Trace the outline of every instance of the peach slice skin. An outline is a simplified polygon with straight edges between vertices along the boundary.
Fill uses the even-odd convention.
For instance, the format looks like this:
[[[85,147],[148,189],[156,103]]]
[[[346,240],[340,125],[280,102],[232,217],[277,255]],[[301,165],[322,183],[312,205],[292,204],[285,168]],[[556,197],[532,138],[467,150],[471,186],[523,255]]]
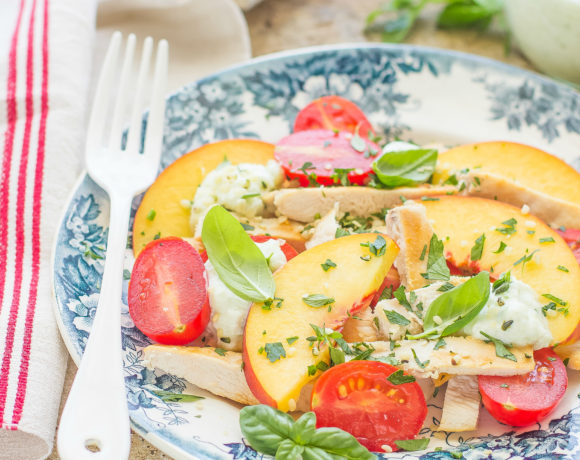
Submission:
[[[284,299],[279,309],[274,304],[269,311],[260,302],[252,305],[246,322],[243,347],[244,370],[249,387],[259,401],[284,411],[293,410],[292,400],[297,401],[302,387],[316,376],[308,376],[308,366],[315,365],[322,360],[328,362],[328,350],[324,347],[318,356],[314,356],[311,343],[305,338],[316,335],[310,324],[339,330],[348,316],[367,307],[383,283],[398,252],[398,247],[391,239],[383,235],[386,241],[385,255],[379,256],[371,255],[369,248],[360,245],[376,239],[378,234],[356,234],[327,242],[301,253],[290,261],[273,276],[276,282],[276,297]],[[335,299],[330,312],[326,306],[316,308],[306,304],[301,296],[310,294],[321,294]],[[261,354],[260,349],[270,342],[283,344],[287,356],[274,362],[269,361],[264,350]],[[325,272],[320,265],[329,258],[338,266]],[[287,338],[298,337],[296,341],[289,345]],[[360,258],[370,256],[368,261]]]
[[[454,265],[492,271],[496,277],[509,269],[515,277],[528,284],[537,292],[543,305],[551,301],[542,294],[550,294],[567,302],[568,314],[548,315],[549,326],[553,336],[553,344],[574,342],[580,338],[580,329],[578,325],[580,318],[580,268],[571,250],[557,233],[536,217],[522,214],[521,210],[510,205],[496,201],[473,197],[445,196],[436,201],[424,202],[427,214],[435,232],[444,243],[446,256]],[[486,239],[481,260],[474,262],[470,260],[470,253],[475,241],[484,232]],[[516,232],[511,235],[504,235],[494,229],[506,227],[502,223],[511,218],[517,219]],[[529,254],[537,249],[536,257],[524,264],[514,265],[526,252],[527,248]],[[502,253],[494,254],[502,241],[508,246]],[[540,243],[540,239],[552,237],[553,243]],[[561,271],[558,266],[565,267],[569,272]]]
[[[247,139],[235,139],[220,141],[205,145],[179,158],[163,171],[145,194],[135,216],[133,228],[133,250],[136,257],[149,241],[153,241],[157,234],[161,237],[171,236],[184,237],[194,236],[189,223],[190,210],[181,205],[182,200],[192,200],[199,185],[207,174],[223,162],[225,158],[233,164],[237,164],[246,162],[264,164],[273,159],[274,145],[262,141]],[[151,220],[152,210],[155,215]]]

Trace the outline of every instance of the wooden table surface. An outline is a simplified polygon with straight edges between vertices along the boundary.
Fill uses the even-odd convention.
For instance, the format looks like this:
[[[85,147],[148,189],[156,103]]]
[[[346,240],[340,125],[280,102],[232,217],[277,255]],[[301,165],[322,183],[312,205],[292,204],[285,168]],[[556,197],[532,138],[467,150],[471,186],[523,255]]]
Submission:
[[[382,0],[263,0],[265,1],[246,14],[252,43],[253,55],[258,56],[283,50],[324,44],[362,42],[369,40],[362,32],[367,14],[385,2]],[[426,8],[405,43],[409,43],[467,52],[488,57],[520,67],[534,70],[532,66],[516,51],[505,55],[502,35],[497,31],[482,33],[475,31],[448,31],[438,30],[435,26],[435,18],[439,7],[433,5]],[[148,460],[171,459],[133,432],[130,460]],[[75,364],[69,359],[61,407],[70,389],[76,370]],[[60,458],[55,449],[48,460],[56,460]]]

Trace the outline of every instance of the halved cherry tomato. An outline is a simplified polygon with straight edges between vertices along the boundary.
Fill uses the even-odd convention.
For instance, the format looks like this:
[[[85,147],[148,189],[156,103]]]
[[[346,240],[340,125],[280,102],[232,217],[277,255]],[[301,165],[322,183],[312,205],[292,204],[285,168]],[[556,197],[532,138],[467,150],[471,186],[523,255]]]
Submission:
[[[281,165],[289,179],[298,178],[301,186],[308,186],[312,180],[322,185],[334,185],[342,183],[342,178],[347,178],[351,184],[363,185],[367,177],[372,170],[372,164],[379,151],[379,147],[375,144],[360,137],[358,142],[353,142],[353,134],[346,132],[335,132],[328,130],[310,130],[294,133],[280,140],[276,145],[274,154],[276,159]]]
[[[188,242],[176,237],[170,237],[152,241],[144,248],[135,261],[129,285],[128,298],[129,312],[137,328],[151,339],[163,344],[183,345],[192,341],[202,333],[207,325],[210,317],[210,309],[204,274],[205,268],[199,253]]]
[[[534,358],[536,362],[534,370],[528,374],[511,376],[479,376],[479,388],[484,405],[493,417],[500,422],[514,426],[526,426],[536,423],[552,411],[562,398],[566,390],[568,381],[565,367],[561,359],[549,347],[534,352]]]
[[[372,126],[360,108],[352,102],[339,96],[325,96],[313,101],[301,110],[297,115],[294,126],[294,132],[316,129],[323,129],[345,131],[352,133],[358,132],[361,137],[367,138],[373,134]]]
[[[294,247],[289,244],[290,243],[285,242],[280,248],[283,253],[288,261],[294,257],[298,255],[298,253]],[[264,235],[250,235],[250,237],[254,242],[258,243],[262,243],[271,239],[281,239],[275,237]],[[208,259],[207,253],[204,249],[200,254],[201,257],[204,264]]]
[[[575,256],[579,264],[580,262],[580,229],[569,229],[563,230],[557,229],[556,231],[560,234],[572,250]]]
[[[312,395],[311,406],[317,417],[317,427],[338,427],[350,433],[358,439],[360,443],[372,451],[379,452],[384,450],[383,446],[388,445],[394,450],[398,450],[394,441],[412,439],[419,433],[427,414],[427,407],[422,390],[416,382],[394,384],[386,379],[399,369],[391,365],[374,361],[351,361],[331,368],[322,374],[315,384]]]

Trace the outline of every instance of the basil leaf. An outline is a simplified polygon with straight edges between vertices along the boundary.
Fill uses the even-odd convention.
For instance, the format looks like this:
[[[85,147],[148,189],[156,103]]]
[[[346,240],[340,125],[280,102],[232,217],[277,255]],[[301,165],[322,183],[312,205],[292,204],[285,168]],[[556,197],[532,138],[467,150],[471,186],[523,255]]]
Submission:
[[[407,337],[411,339],[415,339],[433,336],[443,337],[455,333],[474,319],[481,310],[488,300],[490,293],[490,289],[489,272],[483,271],[464,283],[442,294],[431,303],[424,316],[424,332],[420,334]]]
[[[427,438],[418,438],[420,439],[400,440],[394,442],[398,447],[406,451],[415,451],[424,450],[428,445],[431,439]]]
[[[208,257],[220,278],[229,289],[240,297],[250,301],[264,301],[274,297],[275,283],[265,257],[244,230],[239,222],[221,206],[214,206],[208,212],[203,222],[202,235],[202,240],[207,252]]]
[[[309,448],[319,449],[326,452],[331,455],[333,459],[364,460],[376,460],[376,456],[370,452],[358,442],[356,438],[349,433],[337,428],[320,428],[316,430],[309,443]],[[319,457],[307,457],[310,458],[321,458]]]
[[[307,412],[302,415],[295,423],[291,431],[291,436],[293,441],[297,444],[301,445],[305,445],[309,444],[316,431],[316,415],[312,412]]]
[[[387,310],[385,309],[383,310],[389,322],[396,325],[406,326],[410,324],[410,321],[404,316],[397,312],[393,310]]]
[[[288,439],[281,442],[276,452],[275,460],[302,460],[302,454],[304,450],[304,446],[296,444],[291,440]]]
[[[438,154],[437,150],[431,149],[416,149],[412,150],[391,152],[385,153],[373,163],[372,167],[378,178],[386,187],[393,188],[408,185],[416,185],[428,181],[435,169]]]
[[[175,393],[164,391],[152,391],[152,393],[158,396],[162,400],[166,402],[192,402],[205,399],[205,397],[198,396],[187,394],[183,394]]]
[[[292,428],[294,424],[293,418],[289,415],[265,405],[258,405],[254,406],[247,406],[241,409],[240,414],[240,426],[243,435],[253,448],[262,453],[269,455],[275,455],[280,444],[284,441],[290,439]]]
[[[437,22],[438,27],[443,28],[461,28],[478,25],[483,29],[489,25],[489,22],[495,13],[493,10],[489,10],[475,1],[469,2],[455,2],[446,6],[439,16]]]
[[[480,334],[485,337],[494,344],[495,348],[496,356],[502,358],[510,360],[517,362],[517,358],[508,350],[508,346],[501,341],[489,335],[482,331],[480,331]]]
[[[335,302],[335,298],[328,297],[322,294],[311,294],[306,296],[302,297],[303,302],[312,307],[318,308],[327,305],[331,304]]]

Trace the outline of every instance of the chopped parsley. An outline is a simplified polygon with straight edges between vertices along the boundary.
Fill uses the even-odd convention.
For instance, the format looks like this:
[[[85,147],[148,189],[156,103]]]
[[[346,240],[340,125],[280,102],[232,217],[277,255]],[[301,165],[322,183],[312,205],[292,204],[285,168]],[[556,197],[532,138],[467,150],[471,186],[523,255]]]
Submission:
[[[246,194],[241,196],[242,199],[247,199],[260,196],[262,194],[258,193],[253,193],[249,194]]]
[[[503,252],[507,246],[503,241],[501,241],[499,246],[497,250],[492,252],[495,254],[498,254]]]
[[[414,349],[415,348],[411,348],[412,353],[415,361],[420,368],[423,369],[430,363],[430,360],[427,360],[423,362],[419,359]]]
[[[401,325],[402,326],[406,326],[410,324],[411,322],[405,317],[399,313],[393,310],[387,310],[385,309],[383,310],[388,320],[391,324]]]
[[[152,221],[155,219],[156,215],[156,211],[153,209],[151,209],[148,213],[146,217],[147,220]]]
[[[291,345],[297,341],[299,337],[297,336],[292,336],[294,337],[290,337],[286,338],[288,345]]]
[[[555,241],[553,237],[547,237],[543,238],[540,238],[539,240],[540,244],[547,243],[555,243]]]
[[[434,348],[434,350],[437,350],[447,345],[444,339],[443,338],[439,338],[439,339],[435,345]]]
[[[419,260],[422,261],[424,260],[426,253],[427,249],[427,245],[426,243],[423,247]]]
[[[334,268],[337,267],[336,263],[329,259],[325,259],[327,260],[325,262],[321,264],[321,266],[324,271],[328,271],[330,268]]]
[[[487,338],[487,341],[493,343],[495,347],[496,357],[502,358],[517,362],[517,358],[509,351],[508,346],[501,341],[489,335],[482,331],[480,331],[480,334]]]
[[[415,377],[414,377],[410,375],[404,375],[404,371],[402,369],[398,369],[398,370],[394,372],[390,375],[387,378],[388,381],[394,385],[398,385],[407,383],[411,383],[416,381]]]
[[[242,227],[245,231],[251,231],[255,229],[255,227],[251,225],[243,223],[241,223]]]
[[[450,279],[450,273],[443,253],[444,247],[443,243],[434,232],[430,241],[427,265],[427,272],[421,274],[425,279],[432,280],[441,280],[446,281]]]
[[[456,175],[454,174],[450,176],[443,182],[443,185],[451,185],[456,186],[458,185],[458,181]]]
[[[216,353],[221,356],[225,356],[225,355],[227,351],[224,349],[220,348],[216,348],[214,349],[215,353]]]
[[[503,227],[499,227],[495,229],[497,231],[505,235],[510,235],[515,233],[516,231],[517,220],[513,218],[511,218],[501,223],[505,226]]]
[[[561,271],[566,272],[568,273],[569,271],[565,266],[559,265],[558,264],[557,269]]]
[[[539,251],[539,249],[537,249],[533,251],[529,254],[527,254],[528,250],[526,248],[526,255],[523,256],[515,262],[514,261],[513,266],[518,266],[521,262],[522,266],[522,272],[524,269],[526,264],[530,261],[531,261],[535,253]]]
[[[407,298],[405,292],[405,287],[401,284],[393,294],[394,296],[401,305],[405,307],[407,310],[412,312],[412,307]]]
[[[335,302],[335,298],[328,297],[322,294],[309,294],[311,295],[306,295],[302,297],[303,302],[312,307],[318,308],[324,306],[329,305]]]
[[[548,294],[542,294],[542,296],[560,305],[565,306],[567,305],[567,302],[551,294],[547,293]]]
[[[275,342],[271,343],[265,343],[265,350],[267,359],[272,363],[276,362],[282,358],[286,358],[286,352],[282,343],[280,342]]]
[[[368,261],[366,262],[370,261],[371,258],[370,255],[366,255],[364,256],[360,256],[360,259],[364,261]]]

